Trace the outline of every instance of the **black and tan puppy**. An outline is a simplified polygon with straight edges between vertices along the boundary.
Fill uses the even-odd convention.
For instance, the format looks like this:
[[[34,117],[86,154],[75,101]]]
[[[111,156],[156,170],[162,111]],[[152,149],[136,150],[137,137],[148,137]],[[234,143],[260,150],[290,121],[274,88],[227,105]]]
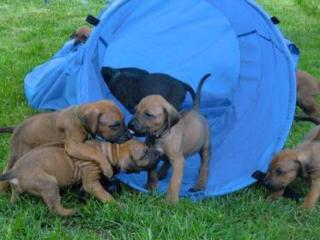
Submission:
[[[96,134],[101,136],[107,141],[120,143],[126,141],[130,138],[130,134],[124,122],[124,116],[115,104],[110,101],[103,100],[98,102],[67,108],[61,111],[39,114],[28,119],[15,128],[12,137],[10,147],[10,155],[7,163],[6,170],[9,170],[19,158],[32,149],[38,146],[52,142],[73,141],[77,143],[81,143],[82,147],[88,154],[87,159],[98,163],[102,170],[105,176],[109,177],[113,175],[112,169],[108,163],[104,161],[102,157],[88,145],[83,143],[86,139],[88,134]],[[0,184],[0,191],[5,191],[9,183],[5,181]]]
[[[102,187],[99,181],[102,174],[98,165],[86,159],[87,154],[80,144],[69,142],[66,146],[67,151],[80,158],[70,157],[66,152],[63,144],[51,144],[43,145],[32,150],[21,157],[11,169],[0,177],[0,181],[9,180],[12,185],[14,190],[11,200],[16,201],[19,193],[28,192],[43,198],[48,207],[56,213],[62,216],[69,216],[74,214],[74,210],[64,208],[61,204],[60,199],[59,188],[75,184],[81,182],[85,190],[99,199],[100,201],[105,202],[114,200],[112,196]],[[120,171],[128,173],[141,171],[153,165],[158,156],[156,151],[151,150],[143,143],[136,140],[130,140],[122,144],[114,144],[94,141],[87,143],[91,145],[98,153],[103,155],[105,160],[111,165],[115,173]]]
[[[315,97],[320,94],[320,81],[305,71],[299,70],[297,72],[297,105],[308,115],[313,116],[317,113],[320,112],[320,106],[316,101]]]
[[[207,120],[200,114],[200,95],[202,86],[204,82],[210,75],[210,73],[201,79],[196,94],[194,104],[192,110],[179,113],[175,108],[162,97],[158,95],[153,95],[143,98],[137,106],[133,119],[129,122],[129,128],[139,134],[143,134],[148,136],[148,143],[164,155],[166,161],[160,171],[160,177],[165,176],[169,166],[173,166],[173,173],[167,193],[166,199],[168,203],[173,204],[178,202],[181,183],[183,174],[185,158],[199,152],[201,159],[201,163],[198,181],[192,189],[194,191],[202,190],[205,187],[208,175],[208,167],[211,156],[210,149],[210,130]],[[153,168],[148,175],[148,187],[151,189],[155,188],[157,183],[157,174]]]
[[[86,42],[90,35],[91,31],[91,29],[87,27],[79,27],[71,34],[70,38],[73,39],[74,39],[74,44],[75,46],[79,44],[84,44]]]
[[[136,68],[119,68],[117,69],[109,67],[103,67],[101,72],[105,82],[109,88],[111,93],[126,107],[130,113],[134,113],[135,106],[145,97],[151,95],[160,95],[179,111],[188,91],[194,100],[195,93],[191,86],[179,80],[178,80],[167,74],[159,73],[150,73],[142,69]]]
[[[316,140],[312,140],[317,135],[310,135],[311,138],[308,138],[300,144],[294,149],[286,149],[282,151],[275,155],[270,164],[269,169],[265,178],[264,182],[268,187],[274,191],[269,197],[270,200],[275,200],[282,196],[284,192],[285,187],[289,184],[300,175],[303,177],[309,177],[311,181],[311,189],[300,208],[309,208],[313,206],[319,198],[320,192],[320,142]]]

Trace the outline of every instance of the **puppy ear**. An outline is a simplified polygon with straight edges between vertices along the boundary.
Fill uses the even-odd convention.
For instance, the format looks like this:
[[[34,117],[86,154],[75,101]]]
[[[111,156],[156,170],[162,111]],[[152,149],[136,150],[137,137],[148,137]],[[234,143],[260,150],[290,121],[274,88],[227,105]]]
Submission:
[[[308,176],[308,175],[305,165],[299,160],[295,160],[295,161],[299,166],[299,170],[301,171],[301,175],[305,178],[309,177]]]
[[[75,31],[70,35],[70,39],[74,39],[76,36],[76,31]]]
[[[167,120],[167,127],[170,128],[176,124],[180,120],[181,116],[179,112],[170,104],[169,103],[167,108],[164,108],[166,114]]]
[[[83,120],[86,125],[86,126],[91,133],[96,133],[98,127],[98,123],[101,112],[97,109],[90,109],[86,111],[85,111],[83,116]]]

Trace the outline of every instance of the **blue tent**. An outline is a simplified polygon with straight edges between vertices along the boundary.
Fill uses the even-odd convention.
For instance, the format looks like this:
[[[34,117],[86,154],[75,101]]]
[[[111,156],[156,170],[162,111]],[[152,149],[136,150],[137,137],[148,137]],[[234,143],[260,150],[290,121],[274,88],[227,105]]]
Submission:
[[[105,98],[115,100],[104,83],[100,73],[101,66],[124,67],[138,67],[153,72],[163,72],[188,83],[195,89],[200,78],[207,73],[212,73],[212,77],[204,84],[201,110],[207,117],[211,126],[212,140],[212,155],[209,180],[206,188],[203,192],[191,193],[187,190],[195,183],[198,173],[199,159],[197,155],[187,159],[181,195],[197,199],[229,193],[250,185],[255,181],[250,175],[257,169],[266,170],[272,155],[283,147],[292,123],[296,99],[295,71],[297,52],[292,43],[289,48],[286,40],[267,14],[252,0],[185,0],[165,1],[159,0],[147,1],[131,0],[114,1],[107,9],[103,10],[99,17],[100,21],[85,44],[77,47],[70,41],[49,61],[33,69],[25,78],[25,91],[30,105],[37,109],[59,109],[72,105],[99,100]],[[118,177],[125,183],[141,191],[145,191],[146,173],[128,175],[122,174]],[[159,184],[159,192],[165,192],[171,174]],[[187,98],[184,104],[185,109],[191,106],[191,99]],[[127,119],[131,118],[126,111]]]

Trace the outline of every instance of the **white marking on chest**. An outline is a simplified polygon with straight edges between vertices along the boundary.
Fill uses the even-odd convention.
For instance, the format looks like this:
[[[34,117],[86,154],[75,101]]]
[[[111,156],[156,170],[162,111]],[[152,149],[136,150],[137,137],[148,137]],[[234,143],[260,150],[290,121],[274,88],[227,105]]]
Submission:
[[[15,185],[19,185],[19,180],[16,178],[14,178],[9,181],[9,182]]]

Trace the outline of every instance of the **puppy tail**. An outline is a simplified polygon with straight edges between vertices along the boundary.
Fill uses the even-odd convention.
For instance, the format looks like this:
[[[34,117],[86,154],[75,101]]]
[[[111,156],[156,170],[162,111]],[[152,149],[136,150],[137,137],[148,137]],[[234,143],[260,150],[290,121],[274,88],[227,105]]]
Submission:
[[[185,90],[189,92],[191,96],[193,101],[195,101],[195,93],[193,89],[189,84],[183,83],[184,84],[184,88],[187,89]]]
[[[198,111],[200,111],[200,102],[201,98],[200,100],[201,90],[203,85],[206,79],[207,79],[212,75],[209,73],[205,75],[204,75],[200,81],[198,85],[196,93],[195,98],[193,105],[193,110]]]
[[[9,171],[1,175],[0,176],[0,181],[10,180],[14,178],[15,178],[15,174],[14,171]]]
[[[15,128],[16,127],[3,127],[5,128],[0,128],[0,133],[13,133],[13,132]]]

